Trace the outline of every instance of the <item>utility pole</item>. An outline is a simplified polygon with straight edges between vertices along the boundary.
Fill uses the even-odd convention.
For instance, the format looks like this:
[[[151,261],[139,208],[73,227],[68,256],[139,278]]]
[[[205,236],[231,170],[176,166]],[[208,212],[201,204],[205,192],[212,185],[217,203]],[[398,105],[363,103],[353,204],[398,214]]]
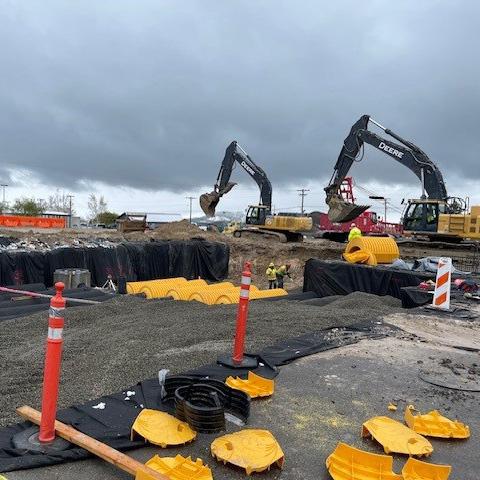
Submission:
[[[189,200],[189,222],[191,225],[192,221],[192,202],[196,197],[191,196],[187,196],[186,199]]]
[[[306,192],[308,192],[311,190],[302,188],[297,190],[299,193],[300,191],[299,196],[301,196],[301,213],[304,214],[304,197],[308,195],[307,194]]]
[[[70,194],[66,196],[69,200],[69,228],[72,228],[72,198],[74,198],[74,196]]]
[[[388,198],[381,196],[370,195],[369,198],[375,200],[383,201],[384,205],[384,232],[386,232],[387,228],[386,224],[387,222],[387,204]]]
[[[5,204],[6,197],[5,192],[5,188],[8,187],[8,184],[0,184],[1,188],[2,186],[3,192],[3,204]]]

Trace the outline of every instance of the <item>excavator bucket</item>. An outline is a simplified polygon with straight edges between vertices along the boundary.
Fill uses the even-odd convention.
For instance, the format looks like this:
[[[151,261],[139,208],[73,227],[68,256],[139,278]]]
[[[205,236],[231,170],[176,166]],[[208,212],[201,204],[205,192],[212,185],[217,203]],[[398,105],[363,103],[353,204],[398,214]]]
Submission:
[[[328,217],[331,222],[338,223],[345,223],[353,220],[370,207],[369,205],[357,205],[353,203],[347,202],[339,195],[335,195],[330,198],[327,202],[328,206],[329,206]]]
[[[215,214],[216,207],[219,202],[220,198],[225,194],[229,192],[237,183],[232,182],[228,182],[226,186],[221,191],[217,192],[215,190],[209,193],[202,194],[199,201],[202,211],[209,217],[213,217]]]
[[[220,199],[220,195],[217,192],[213,191],[212,192],[203,194],[200,197],[200,205],[203,212],[209,217],[213,217],[215,214],[215,210],[218,203]]]
[[[146,462],[146,466],[165,475],[172,480],[213,480],[213,476],[209,467],[203,464],[202,460],[198,458],[195,462],[189,457],[186,458],[180,455],[176,455],[175,457],[160,457],[156,455]],[[137,473],[136,480],[146,480],[149,478]]]
[[[410,457],[405,464],[402,470],[402,475],[404,480],[448,480],[452,467],[448,465],[441,465],[424,462]]]

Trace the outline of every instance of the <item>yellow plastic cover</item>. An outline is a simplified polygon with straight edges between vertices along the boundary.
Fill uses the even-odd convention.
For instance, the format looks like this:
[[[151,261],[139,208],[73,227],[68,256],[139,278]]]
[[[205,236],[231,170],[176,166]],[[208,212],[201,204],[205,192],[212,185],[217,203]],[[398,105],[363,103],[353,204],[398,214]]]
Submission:
[[[346,261],[350,263],[359,263],[374,266],[378,265],[375,256],[371,252],[364,250],[357,250],[350,253],[346,253],[348,252],[343,253],[343,256]]]
[[[213,476],[209,467],[203,464],[202,460],[198,458],[195,462],[189,457],[186,458],[180,455],[176,455],[175,457],[160,457],[156,455],[146,462],[146,466],[169,477],[172,480],[213,480]],[[144,476],[143,472],[138,472],[136,476],[135,480],[149,480],[149,476]]]
[[[447,480],[451,472],[451,466],[447,465],[440,465],[427,463],[410,457],[405,464],[402,470],[403,480]]]
[[[391,456],[375,454],[357,449],[349,445],[340,442],[331,455],[327,458],[326,463],[327,469],[334,480],[402,480],[402,476],[394,473],[392,469],[393,467],[393,459]]]
[[[425,438],[396,420],[383,416],[378,416],[370,419],[363,424],[362,431],[362,436],[365,437],[371,436],[383,446],[385,453],[389,453],[394,452],[408,455],[427,456],[433,452],[433,448],[430,442]]]
[[[428,436],[444,438],[457,438],[462,439],[469,438],[470,434],[469,427],[462,423],[456,420],[451,420],[441,415],[438,410],[434,410],[422,415],[413,415],[414,407],[410,405],[406,407],[404,419],[408,426],[417,433]]]
[[[274,392],[274,381],[255,374],[249,370],[247,380],[236,377],[228,376],[225,382],[229,387],[245,392],[252,398],[271,396]]]
[[[212,456],[226,464],[227,462],[245,469],[248,476],[253,472],[261,472],[269,469],[274,464],[282,469],[284,462],[284,453],[272,433],[266,430],[252,429],[246,429],[235,433],[225,435],[214,440],[211,445]]]
[[[165,449],[167,446],[180,445],[193,441],[196,436],[196,432],[191,429],[188,424],[177,419],[168,413],[149,409],[143,409],[137,417],[131,429],[131,438],[134,438],[135,433],[141,436],[146,440]]]

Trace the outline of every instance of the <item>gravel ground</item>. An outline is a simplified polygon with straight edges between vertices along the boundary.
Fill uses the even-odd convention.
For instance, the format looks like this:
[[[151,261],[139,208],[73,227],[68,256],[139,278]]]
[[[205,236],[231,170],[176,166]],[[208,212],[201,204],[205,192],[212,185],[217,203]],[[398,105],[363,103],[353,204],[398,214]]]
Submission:
[[[234,330],[236,305],[210,307],[199,303],[167,300],[150,300],[129,296],[115,298],[95,307],[77,307],[66,312],[66,326],[59,405],[65,407],[114,392],[156,375],[158,369],[167,368],[177,373],[214,361],[218,353],[230,350]],[[327,327],[348,325],[363,320],[379,318],[399,310],[400,302],[390,297],[379,297],[359,292],[355,292],[321,307],[292,301],[257,301],[251,303],[248,324],[247,348],[253,352],[278,340],[296,336]],[[0,363],[3,367],[0,373],[0,426],[19,420],[14,409],[23,403],[39,408],[47,318],[45,311],[20,319],[8,320],[0,323]]]

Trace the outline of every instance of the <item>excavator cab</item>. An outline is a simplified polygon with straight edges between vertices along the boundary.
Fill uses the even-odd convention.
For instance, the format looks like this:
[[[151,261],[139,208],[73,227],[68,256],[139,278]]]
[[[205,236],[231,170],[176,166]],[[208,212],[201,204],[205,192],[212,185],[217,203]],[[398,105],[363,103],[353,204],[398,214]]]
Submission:
[[[445,212],[446,205],[444,201],[438,200],[417,199],[413,200],[409,200],[403,217],[403,225],[404,231],[419,232],[437,232],[439,215]]]
[[[265,225],[265,221],[267,216],[267,206],[257,205],[255,206],[249,206],[246,216],[246,225]]]

